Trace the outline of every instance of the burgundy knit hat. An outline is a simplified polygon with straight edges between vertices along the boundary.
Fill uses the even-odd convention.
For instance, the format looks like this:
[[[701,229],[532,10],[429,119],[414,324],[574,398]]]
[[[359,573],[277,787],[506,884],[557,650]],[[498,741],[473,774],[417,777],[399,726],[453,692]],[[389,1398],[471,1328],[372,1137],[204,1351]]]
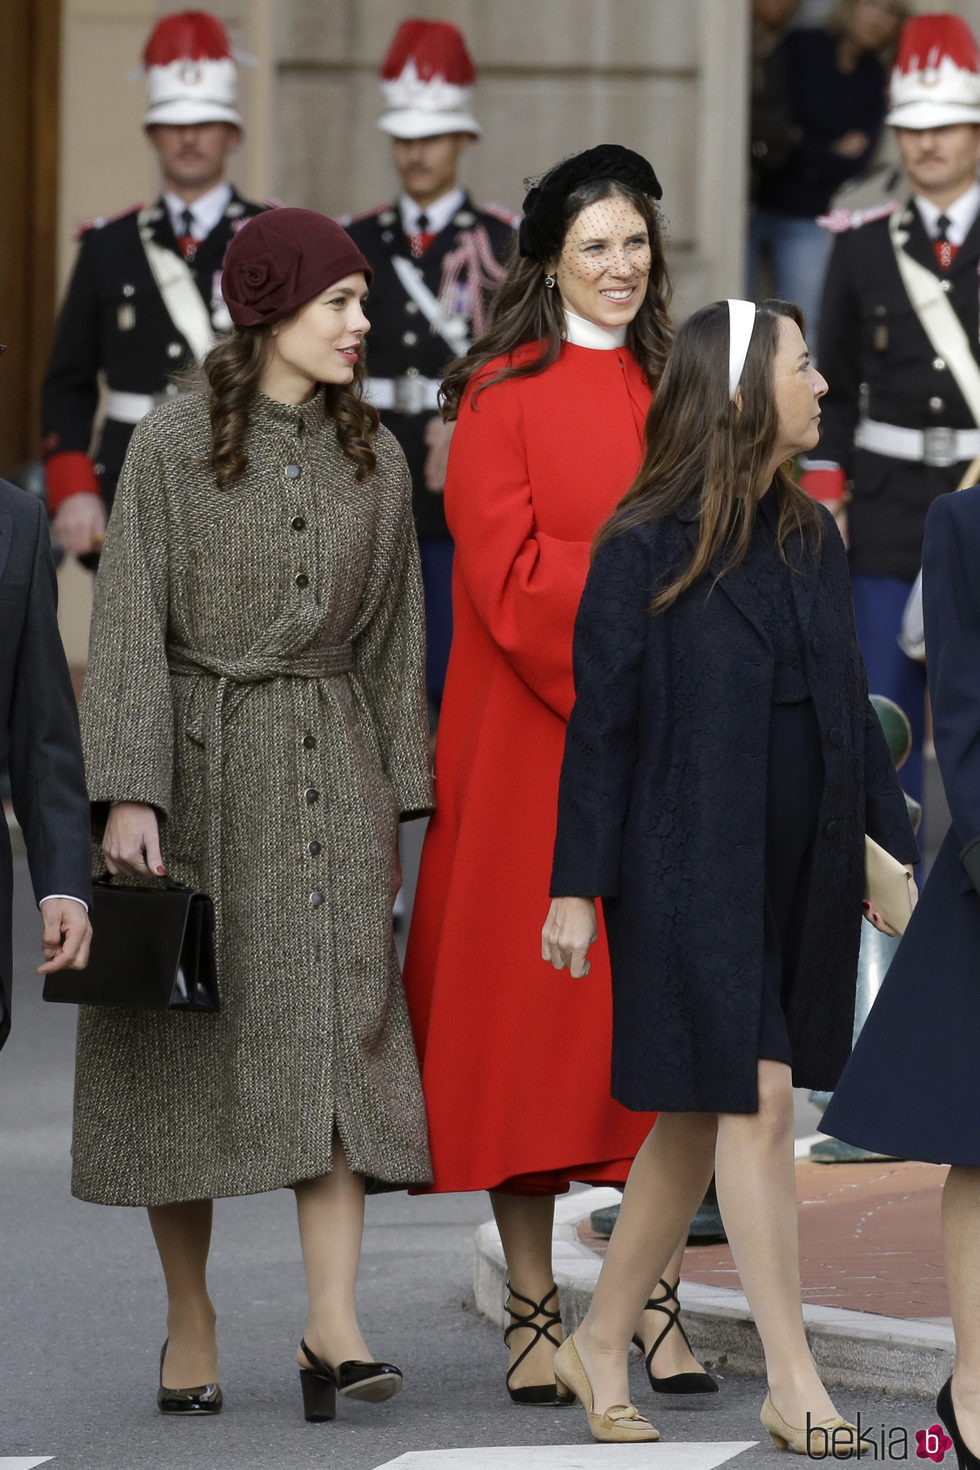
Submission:
[[[226,252],[222,278],[222,292],[234,324],[243,327],[272,324],[281,321],[337,281],[350,274],[362,271],[370,285],[373,273],[366,259],[339,224],[318,212],[298,208],[276,207],[251,218],[236,232]]]

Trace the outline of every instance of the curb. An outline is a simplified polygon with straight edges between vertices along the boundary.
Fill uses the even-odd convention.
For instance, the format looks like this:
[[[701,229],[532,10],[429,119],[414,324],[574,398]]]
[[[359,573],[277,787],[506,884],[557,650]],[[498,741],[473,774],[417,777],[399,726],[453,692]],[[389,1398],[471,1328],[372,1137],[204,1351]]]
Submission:
[[[826,1384],[932,1397],[952,1371],[955,1353],[952,1327],[919,1320],[897,1319],[859,1311],[805,1304],[803,1309],[808,1341]],[[705,1365],[733,1372],[765,1372],[761,1345],[745,1297],[740,1291],[682,1281],[679,1294],[684,1313],[684,1323],[694,1349]],[[554,1275],[560,1291],[565,1331],[575,1330],[587,1310],[603,1262],[578,1239],[577,1228],[593,1211],[619,1203],[621,1192],[607,1188],[593,1188],[556,1199],[553,1245]],[[506,1267],[496,1224],[491,1220],[476,1229],[474,1291],[477,1309],[493,1323],[504,1325]]]

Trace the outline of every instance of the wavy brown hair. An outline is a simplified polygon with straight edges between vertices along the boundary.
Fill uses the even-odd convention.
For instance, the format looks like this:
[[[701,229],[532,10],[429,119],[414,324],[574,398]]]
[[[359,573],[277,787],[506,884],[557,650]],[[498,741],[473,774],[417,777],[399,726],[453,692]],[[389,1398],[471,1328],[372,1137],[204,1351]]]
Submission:
[[[759,305],[740,384],[740,405],[731,402],[728,386],[729,314],[726,301],[715,302],[697,312],[680,328],[647,421],[647,452],[637,478],[595,539],[594,552],[612,537],[672,514],[698,495],[698,541],[691,560],[654,596],[651,611],[663,612],[708,571],[719,555],[725,557],[715,582],[739,566],[749,546],[757,505],[770,484],[766,476],[777,441],[778,414],[772,385],[780,318],[789,318],[804,332],[806,321],[797,305],[772,299]],[[821,514],[809,496],[795,484],[785,467],[779,467],[774,478],[782,493],[777,535],[780,555],[787,564],[786,541],[794,531],[816,551],[822,536]]]
[[[493,360],[529,343],[542,343],[542,351],[527,364],[506,367],[478,386],[473,395],[473,405],[484,388],[511,377],[528,377],[542,372],[557,359],[565,333],[565,320],[559,291],[544,286],[545,267],[540,261],[518,255],[516,239],[505,276],[494,298],[487,330],[471,347],[468,353],[450,364],[439,394],[444,419],[455,420],[466,385]],[[672,290],[664,256],[659,214],[654,199],[618,181],[595,180],[572,191],[565,201],[562,243],[574,218],[585,208],[616,193],[630,202],[642,217],[648,229],[652,261],[645,299],[627,330],[626,341],[654,388],[660,380],[670,348],[672,333],[668,310]]]
[[[253,327],[236,327],[232,334],[214,347],[204,360],[202,371],[210,392],[211,452],[208,461],[219,489],[229,490],[245,471],[249,461],[245,447],[252,407],[270,349],[271,327],[262,325]],[[378,411],[361,397],[365,368],[360,354],[351,386],[324,384],[317,390],[324,395],[327,411],[335,418],[338,440],[345,455],[356,464],[356,481],[361,482],[374,473],[377,464],[373,443],[379,424]]]

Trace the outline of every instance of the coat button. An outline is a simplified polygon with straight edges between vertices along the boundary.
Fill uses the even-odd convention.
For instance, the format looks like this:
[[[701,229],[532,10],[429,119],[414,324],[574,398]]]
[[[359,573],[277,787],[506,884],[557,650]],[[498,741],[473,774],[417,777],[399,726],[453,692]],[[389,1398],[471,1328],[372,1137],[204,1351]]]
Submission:
[[[285,473],[288,478],[293,479],[297,479],[301,473],[301,467],[294,463],[289,463],[285,468]]]
[[[135,287],[131,284],[124,284],[122,287],[122,293],[124,297],[131,298],[135,293]]]
[[[951,282],[948,280],[942,280],[940,283],[940,288],[942,292],[948,294],[951,289]]]
[[[316,748],[317,743],[316,739],[313,735],[308,733],[304,737],[302,742],[305,749],[312,750]]]
[[[936,396],[930,398],[929,403],[930,410],[937,413],[943,410],[945,406],[943,398]]]
[[[306,573],[300,572],[295,577],[295,584],[298,588],[303,589],[309,585],[309,577]]]
[[[414,331],[406,331],[402,337],[403,344],[410,347],[417,345],[418,337]]]
[[[414,316],[418,314],[419,308],[415,301],[407,300],[404,307],[406,314]]]
[[[292,518],[291,522],[291,526],[295,531],[300,532],[306,528],[306,522],[303,516],[297,515]]]
[[[317,889],[310,894],[309,900],[311,907],[318,907],[324,903],[324,896],[322,892]]]
[[[321,842],[314,840],[309,843],[308,848],[309,853],[313,856],[318,856],[322,849]]]
[[[838,826],[837,822],[835,820],[831,820],[825,825],[824,832],[825,837],[832,839],[837,834]]]
[[[946,362],[942,357],[938,356],[933,359],[932,365],[934,370],[939,371],[944,371],[946,368]]]
[[[183,348],[181,344],[177,342],[171,342],[167,347],[167,354],[170,359],[179,359],[183,354]]]
[[[320,796],[319,791],[313,788],[308,788],[305,793],[305,796],[307,804],[312,806],[319,800]]]

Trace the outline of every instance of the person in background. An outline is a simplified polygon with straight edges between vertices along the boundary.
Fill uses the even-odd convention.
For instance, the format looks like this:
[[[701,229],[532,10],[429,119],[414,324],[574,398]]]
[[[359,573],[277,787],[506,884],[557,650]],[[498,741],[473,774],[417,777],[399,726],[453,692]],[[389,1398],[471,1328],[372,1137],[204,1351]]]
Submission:
[[[186,11],[164,16],[153,29],[142,56],[149,96],[142,127],[158,159],[163,193],[152,206],[132,208],[82,227],[80,248],[56,326],[54,342],[42,386],[41,405],[48,504],[54,537],[65,552],[92,559],[99,551],[125,453],[136,423],[175,387],[174,376],[202,357],[231,324],[220,286],[223,257],[235,230],[264,207],[241,198],[225,177],[226,162],[241,140],[243,125],[238,109],[236,64],[222,21],[206,11]]]
[[[433,722],[441,701],[452,633],[452,544],[442,503],[451,426],[443,423],[436,403],[440,381],[450,360],[467,351],[470,339],[485,330],[492,297],[500,282],[514,241],[513,215],[476,205],[459,182],[460,161],[482,131],[470,108],[476,73],[461,32],[448,22],[413,19],[401,23],[382,66],[382,89],[387,109],[377,125],[391,139],[392,157],[402,188],[396,201],[342,221],[374,270],[367,394],[405,451],[411,474],[425,590],[427,637],[427,690]]]
[[[779,44],[799,6],[800,0],[752,0],[750,115],[750,205],[755,207],[765,174],[781,168],[799,135],[793,120],[786,71],[786,57]]]
[[[781,39],[772,62],[781,66],[788,105],[786,138],[793,140],[778,165],[767,155],[753,203],[749,240],[750,296],[766,293],[796,302],[804,312],[812,341],[818,340],[820,295],[832,238],[817,220],[827,213],[832,195],[845,181],[863,172],[872,158],[886,110],[887,71],[881,55],[890,55],[909,6],[902,0],[837,0],[822,29],[792,29]],[[760,287],[760,273],[768,266],[770,287]]]
[[[597,927],[595,897],[602,897],[613,982],[613,1094],[627,1108],[660,1112],[634,1162],[590,1309],[555,1357],[555,1378],[581,1400],[595,1439],[623,1441],[659,1437],[629,1402],[627,1354],[636,1314],[668,1260],[712,1173],[737,1269],[764,1347],[769,1390],[760,1416],[778,1448],[821,1457],[859,1454],[858,1431],[837,1414],[810,1354],[801,1310],[792,1086],[833,1088],[850,1050],[868,832],[904,865],[918,857],[904,799],[868,690],[855,635],[846,557],[831,518],[791,481],[786,461],[816,444],[825,382],[809,360],[798,307],[784,302],[721,301],[696,312],[680,330],[649,415],[645,461],[631,489],[600,533],[575,627],[575,698],[565,742],[549,910],[539,943],[543,958],[572,972],[568,1003],[578,1004]]]
[[[873,691],[897,702],[910,719],[914,744],[901,776],[910,795],[922,801],[926,674],[897,644],[903,613],[919,569],[925,515],[936,496],[955,487],[980,448],[980,308],[976,283],[980,261],[980,55],[968,25],[955,14],[913,16],[904,26],[892,79],[888,122],[895,130],[912,196],[841,222],[830,260],[822,308],[818,360],[829,381],[819,451],[802,459],[804,487],[836,513],[847,537],[859,639]]]
[[[445,505],[457,549],[454,573],[455,628],[436,754],[437,809],[426,835],[406,958],[405,981],[426,1094],[436,1191],[488,1189],[509,1272],[507,1389],[517,1404],[556,1405],[570,1400],[556,1389],[551,1360],[562,1330],[552,1259],[554,1200],[572,1181],[621,1182],[650,1123],[610,1099],[610,994],[603,946],[596,960],[597,983],[590,993],[542,983],[531,947],[538,933],[537,895],[547,883],[564,725],[573,701],[571,639],[593,536],[629,483],[642,457],[645,416],[670,348],[669,285],[656,202],[662,192],[651,164],[630,149],[608,144],[574,155],[547,172],[526,194],[518,247],[484,333],[445,378],[446,413],[455,423]],[[637,1308],[635,1321],[654,1391],[700,1393],[717,1388],[690,1353],[674,1310],[687,1220],[678,1226],[671,1260]],[[474,948],[475,931],[494,938]]]

